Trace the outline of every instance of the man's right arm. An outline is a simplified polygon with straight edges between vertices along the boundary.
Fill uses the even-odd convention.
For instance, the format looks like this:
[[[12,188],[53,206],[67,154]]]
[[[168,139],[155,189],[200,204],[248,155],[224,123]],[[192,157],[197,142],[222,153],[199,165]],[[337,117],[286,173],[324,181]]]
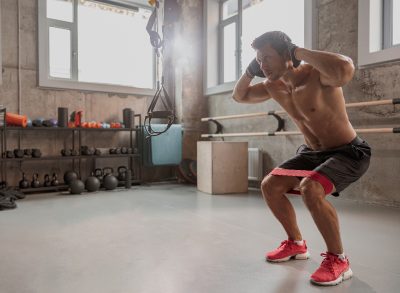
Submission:
[[[245,72],[238,81],[235,86],[232,97],[236,101],[240,103],[247,103],[251,104],[256,103],[260,103],[267,100],[271,98],[271,97],[267,90],[267,81],[262,82],[251,86],[250,84],[252,79]]]

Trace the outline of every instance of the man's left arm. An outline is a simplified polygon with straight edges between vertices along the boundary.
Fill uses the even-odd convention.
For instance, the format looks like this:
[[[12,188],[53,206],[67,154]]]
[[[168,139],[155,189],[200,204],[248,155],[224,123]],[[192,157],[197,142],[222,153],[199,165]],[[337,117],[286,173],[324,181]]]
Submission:
[[[294,52],[294,57],[299,60],[303,60],[311,65],[320,72],[320,80],[323,85],[328,86],[336,87],[340,87],[348,83],[352,78],[354,74],[354,66],[352,61],[349,57],[342,55],[329,52],[305,49],[306,48],[296,48]]]

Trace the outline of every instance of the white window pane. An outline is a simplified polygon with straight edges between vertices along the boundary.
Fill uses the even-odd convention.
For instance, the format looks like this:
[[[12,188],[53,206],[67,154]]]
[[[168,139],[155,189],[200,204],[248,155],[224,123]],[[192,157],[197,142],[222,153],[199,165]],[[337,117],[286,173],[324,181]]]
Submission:
[[[383,33],[383,25],[382,21],[383,9],[383,0],[370,0],[369,19],[370,17],[369,28],[369,52],[376,52],[382,50]]]
[[[228,82],[236,80],[236,60],[235,56],[236,48],[236,23],[232,23],[224,27],[224,40],[223,47],[224,47],[223,51],[224,57],[223,70],[224,82]]]
[[[393,41],[393,45],[397,45],[400,44],[400,0],[393,0],[393,35],[392,37]]]
[[[79,54],[78,61],[78,77],[79,81],[101,83],[148,88],[153,88],[153,52],[145,27],[149,18],[151,11],[144,9],[140,9],[136,13],[135,11],[102,4],[92,1],[80,1],[78,8],[78,50]]]
[[[222,12],[223,19],[225,19],[237,14],[238,12],[238,1],[236,0],[229,0],[223,3]]]
[[[71,78],[71,35],[69,30],[51,27],[49,29],[49,71],[51,77],[66,78]]]
[[[288,35],[292,40],[292,42],[301,47],[304,47],[304,0],[262,0],[258,1],[242,0],[243,13],[242,16],[243,20],[242,31],[242,68],[246,68],[249,63],[255,56],[255,52],[251,45],[252,41],[257,37],[266,32],[271,31],[282,31]]]
[[[70,22],[74,21],[73,20],[73,0],[47,0],[47,18],[48,18]]]

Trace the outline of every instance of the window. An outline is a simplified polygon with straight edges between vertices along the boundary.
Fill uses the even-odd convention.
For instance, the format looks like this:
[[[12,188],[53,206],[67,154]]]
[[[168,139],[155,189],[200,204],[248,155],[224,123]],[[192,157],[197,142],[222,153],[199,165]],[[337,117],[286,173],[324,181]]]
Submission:
[[[400,60],[400,0],[359,0],[358,5],[359,20],[358,25],[359,36],[358,41],[358,65],[361,67],[369,65],[393,61]]]
[[[280,30],[288,34],[294,43],[300,46],[314,48],[315,39],[312,32],[316,30],[314,18],[315,4],[313,0],[282,0],[278,1],[258,0],[206,0],[205,5],[205,28],[206,50],[205,89],[206,95],[232,90],[237,79],[241,76],[247,65],[256,55],[250,44],[256,37],[267,31]],[[285,21],[281,20],[284,13]]]
[[[1,39],[2,39],[0,36],[0,66],[1,70],[0,74],[1,72],[0,77],[0,86],[2,83],[3,68],[2,59],[2,52]],[[0,33],[1,31],[1,2],[0,4]],[[0,35],[1,37],[1,32]]]
[[[151,13],[151,8],[142,3],[146,1],[134,1],[118,0],[39,0],[39,86],[96,91],[129,93],[136,94],[152,94],[155,81],[155,55],[145,28]]]

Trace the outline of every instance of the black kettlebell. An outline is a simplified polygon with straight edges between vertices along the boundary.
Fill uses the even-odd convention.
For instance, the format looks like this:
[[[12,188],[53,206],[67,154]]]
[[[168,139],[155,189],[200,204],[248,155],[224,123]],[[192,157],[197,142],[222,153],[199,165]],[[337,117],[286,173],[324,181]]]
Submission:
[[[23,177],[22,178],[19,182],[19,186],[22,190],[23,189],[29,188],[30,185],[28,180],[26,178],[25,173],[23,173]]]
[[[6,189],[8,186],[6,181],[0,181],[0,191],[2,189]]]
[[[13,150],[15,158],[23,158],[24,156],[24,151],[21,149],[14,149],[14,152]]]
[[[118,185],[118,180],[113,174],[113,169],[110,167],[106,167],[104,168],[103,169],[103,175],[104,173],[103,180],[103,186],[104,186],[106,190],[111,190],[115,189]]]
[[[72,194],[80,194],[84,191],[85,187],[84,183],[80,180],[78,179],[74,179],[76,180],[71,181],[69,185],[71,195]]]
[[[40,158],[42,155],[41,151],[39,150],[41,149],[32,149],[32,157],[35,158]]]
[[[67,149],[62,149],[61,151],[61,155],[64,156],[71,156],[71,150]]]
[[[100,182],[103,178],[103,170],[99,168],[96,168],[94,171],[94,176],[98,178]]]
[[[53,186],[58,186],[59,184],[58,177],[56,173],[53,173],[51,184]]]
[[[69,185],[71,182],[78,179],[78,176],[76,172],[72,171],[68,171],[66,172],[65,172],[64,176],[64,180],[65,184]]]
[[[38,180],[39,176],[39,174],[38,173],[34,173],[32,177],[31,186],[32,188],[36,188],[40,187],[40,181]]]
[[[126,179],[126,177],[127,167],[123,166],[119,166],[121,167],[118,167],[118,180],[121,181],[125,181]]]
[[[24,149],[24,156],[29,157],[33,156],[32,155],[32,149]]]
[[[44,187],[48,187],[51,186],[51,183],[49,174],[45,174],[44,177]]]
[[[100,188],[101,183],[99,179],[92,173],[92,175],[87,178],[85,182],[85,188],[90,192],[98,191]]]
[[[78,156],[79,154],[78,150],[74,149],[69,150],[71,151],[71,156]]]

